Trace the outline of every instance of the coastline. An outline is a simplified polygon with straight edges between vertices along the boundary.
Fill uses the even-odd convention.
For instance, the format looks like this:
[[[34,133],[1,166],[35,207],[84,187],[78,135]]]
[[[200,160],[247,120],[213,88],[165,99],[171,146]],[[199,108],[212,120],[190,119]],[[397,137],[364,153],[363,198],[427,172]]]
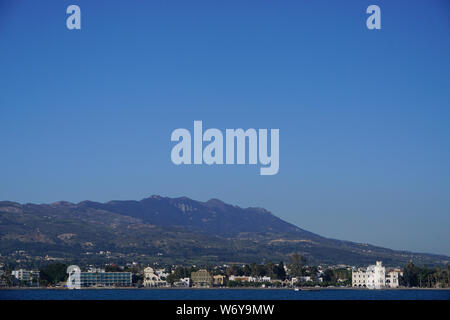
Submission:
[[[74,290],[294,290],[297,288],[291,287],[292,288],[281,287],[277,288],[275,287],[271,288],[251,287],[188,287],[190,288],[182,287],[144,287],[140,288],[134,287],[86,287]],[[372,289],[364,288],[342,287],[322,287],[318,288],[314,287],[298,287],[302,291],[314,291],[337,290],[369,291],[388,291],[411,290],[450,290],[450,288],[426,288],[406,287],[392,288]],[[1,287],[0,291],[5,290],[62,290],[60,291],[73,290],[63,287]]]

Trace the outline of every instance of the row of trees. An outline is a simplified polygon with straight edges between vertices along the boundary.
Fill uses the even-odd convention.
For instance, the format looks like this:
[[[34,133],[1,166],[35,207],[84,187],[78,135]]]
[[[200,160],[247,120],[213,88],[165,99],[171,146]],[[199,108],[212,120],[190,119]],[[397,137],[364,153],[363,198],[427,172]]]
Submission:
[[[431,268],[426,267],[428,266],[421,267],[414,265],[411,261],[403,268],[403,275],[400,279],[400,285],[408,287],[426,287],[431,288],[440,287],[442,288],[450,286],[450,265],[448,265],[444,268],[439,267]]]
[[[271,279],[286,280],[286,273],[284,268],[284,264],[285,263],[281,262],[277,264],[270,262],[266,264],[258,264],[254,263],[250,264],[247,264],[243,266],[233,265],[227,268],[226,273],[228,277],[232,275],[239,276],[244,276],[261,277],[266,276],[271,277]]]

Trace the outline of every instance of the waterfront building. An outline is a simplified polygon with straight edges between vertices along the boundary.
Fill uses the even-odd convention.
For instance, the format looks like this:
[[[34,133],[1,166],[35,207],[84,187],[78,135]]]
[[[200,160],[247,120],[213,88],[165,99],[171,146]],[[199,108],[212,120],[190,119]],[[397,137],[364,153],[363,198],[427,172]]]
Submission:
[[[381,261],[377,261],[375,265],[371,265],[365,269],[358,269],[352,271],[352,287],[363,287],[371,289],[380,289],[386,287],[398,287],[398,283],[399,273],[398,271],[390,273],[386,276],[386,270]]]
[[[366,287],[366,274],[365,270],[359,269],[352,271],[352,286],[355,287]]]
[[[145,287],[156,287],[167,286],[167,282],[164,280],[162,280],[160,274],[162,273],[157,273],[154,269],[150,267],[146,267],[144,270],[144,283],[143,283]]]
[[[184,278],[181,278],[180,281],[182,285],[182,286],[189,287],[190,287],[191,283],[191,279],[188,277]]]
[[[386,286],[390,288],[398,288],[399,286],[399,277],[403,275],[402,271],[399,269],[391,269],[386,275]]]
[[[164,268],[160,268],[162,269],[156,269],[154,273],[159,276],[160,279],[162,280],[166,279],[169,275]]]
[[[80,272],[80,285],[83,287],[98,286],[96,287],[123,286],[131,286],[132,282],[132,272],[106,272]]]
[[[385,279],[386,281],[385,273],[385,267],[383,266],[381,261],[376,261],[376,265],[372,265],[367,268],[366,273],[366,284],[367,288],[374,289],[379,289],[383,287],[385,287]]]
[[[230,275],[229,280],[231,281],[235,281],[250,282],[251,279],[252,281],[252,277],[246,276],[240,276]]]
[[[36,282],[38,283],[40,278],[40,274],[39,271],[29,270],[22,269],[18,269],[11,272],[11,275],[15,277],[17,280],[27,282]]]
[[[229,278],[229,280],[233,281],[250,282],[269,282],[271,281],[271,277],[267,276],[254,277],[252,276],[239,276],[231,275]]]
[[[176,287],[184,287],[189,288],[191,285],[191,279],[188,277],[184,278],[181,278],[180,281],[174,282],[173,286],[174,285]]]
[[[205,269],[201,269],[200,271],[194,272],[191,273],[191,278],[194,286],[211,286],[213,282],[213,278],[210,273],[206,270]]]
[[[311,276],[301,276],[300,279],[301,282],[308,282],[312,281],[312,280]]]
[[[221,275],[215,275],[213,278],[213,284],[217,286],[223,286],[225,283],[225,276]]]

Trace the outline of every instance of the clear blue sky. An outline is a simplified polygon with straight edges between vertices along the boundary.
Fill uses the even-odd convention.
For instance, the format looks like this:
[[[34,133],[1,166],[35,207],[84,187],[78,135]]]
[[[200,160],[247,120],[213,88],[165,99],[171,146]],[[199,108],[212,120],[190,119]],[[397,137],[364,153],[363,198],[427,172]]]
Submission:
[[[233,204],[265,207],[280,217],[301,227],[325,236],[415,251],[450,254],[450,3],[444,0],[398,1],[246,1],[177,0],[127,1],[78,0],[38,1],[0,0],[0,200],[43,203],[65,200],[76,202],[84,200],[140,199],[150,195],[185,196],[200,200],[218,198]],[[170,133],[177,128],[192,128],[194,120],[202,120],[205,128],[280,128],[280,172],[274,176],[260,176],[258,166],[174,166],[170,160]],[[82,9],[82,31],[68,31],[65,24],[66,7],[77,3]],[[382,9],[382,30],[370,31],[365,27],[366,7],[377,3]]]

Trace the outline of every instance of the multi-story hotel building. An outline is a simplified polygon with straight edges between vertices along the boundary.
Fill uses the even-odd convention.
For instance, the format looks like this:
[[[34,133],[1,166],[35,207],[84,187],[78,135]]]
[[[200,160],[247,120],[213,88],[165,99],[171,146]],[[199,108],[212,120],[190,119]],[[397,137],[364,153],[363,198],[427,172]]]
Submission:
[[[80,272],[80,284],[82,287],[97,286],[131,286],[132,282],[132,272],[107,272],[101,271],[103,272]]]
[[[38,283],[40,278],[40,274],[39,271],[28,270],[22,269],[18,269],[20,270],[15,270],[11,272],[12,276],[13,276],[20,281],[31,282],[36,282]]]

